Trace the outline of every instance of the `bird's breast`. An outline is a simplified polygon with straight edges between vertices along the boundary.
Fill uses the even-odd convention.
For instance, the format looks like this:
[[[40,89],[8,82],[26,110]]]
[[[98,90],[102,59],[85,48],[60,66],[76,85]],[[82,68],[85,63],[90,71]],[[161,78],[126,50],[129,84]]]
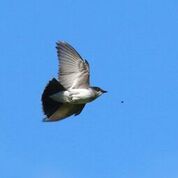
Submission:
[[[92,90],[88,89],[68,89],[70,90],[59,92],[57,93],[52,95],[51,98],[55,100],[56,101],[63,103],[80,104],[84,104],[92,101],[96,98],[95,94]]]
[[[71,98],[71,103],[76,104],[84,104],[90,102],[95,99],[95,94],[89,89],[70,89],[69,92],[69,94]]]

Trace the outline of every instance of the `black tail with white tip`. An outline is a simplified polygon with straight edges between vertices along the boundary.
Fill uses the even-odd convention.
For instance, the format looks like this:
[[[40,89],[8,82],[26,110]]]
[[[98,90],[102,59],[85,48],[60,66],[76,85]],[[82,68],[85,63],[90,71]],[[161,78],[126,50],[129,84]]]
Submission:
[[[64,91],[65,89],[54,77],[53,79],[49,81],[49,82],[45,88],[41,98],[43,111],[44,113],[47,117],[48,118],[55,112],[56,112],[57,108],[58,110],[60,106],[62,106],[63,103],[62,103],[55,101],[51,98],[50,99],[50,95],[54,94],[61,91]],[[44,119],[44,121],[48,121],[48,119]]]

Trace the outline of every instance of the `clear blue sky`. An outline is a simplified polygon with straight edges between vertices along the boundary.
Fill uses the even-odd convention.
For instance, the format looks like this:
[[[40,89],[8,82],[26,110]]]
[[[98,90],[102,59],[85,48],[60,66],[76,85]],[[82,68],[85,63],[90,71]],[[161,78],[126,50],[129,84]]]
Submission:
[[[108,1],[56,0],[47,1],[37,0],[26,1],[18,0],[1,0],[0,5],[0,80],[1,84],[0,91],[0,113],[1,117],[0,132],[0,178],[133,178],[178,178],[178,46],[178,0],[167,0],[112,0]],[[64,40],[72,44],[79,52],[85,58],[90,62],[91,70],[91,83],[110,92],[87,106],[78,117],[71,117],[60,122],[52,123],[45,123],[41,122],[43,115],[41,107],[41,94],[47,82],[53,77],[57,77],[58,64],[55,46],[56,40]],[[123,105],[120,100],[124,100]]]

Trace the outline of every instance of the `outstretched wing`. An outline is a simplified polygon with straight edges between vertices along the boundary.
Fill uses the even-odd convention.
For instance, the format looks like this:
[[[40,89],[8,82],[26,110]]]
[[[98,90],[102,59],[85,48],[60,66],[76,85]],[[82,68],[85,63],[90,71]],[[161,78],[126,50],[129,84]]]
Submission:
[[[69,44],[65,42],[57,42],[57,47],[56,45],[58,55],[59,63],[59,78],[58,76],[59,81],[66,89],[73,88],[88,88],[89,86],[89,63],[81,57],[77,51]]]
[[[82,111],[85,105],[86,104],[64,104],[62,105],[50,116],[46,118],[45,117],[43,121],[48,122],[61,120],[66,118],[74,114],[75,116],[79,115]]]

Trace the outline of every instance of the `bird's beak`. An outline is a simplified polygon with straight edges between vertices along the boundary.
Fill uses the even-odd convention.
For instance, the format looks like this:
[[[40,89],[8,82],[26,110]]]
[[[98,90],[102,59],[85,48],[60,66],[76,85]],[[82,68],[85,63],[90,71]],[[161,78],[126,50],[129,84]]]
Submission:
[[[106,93],[108,92],[104,90],[101,92]]]

